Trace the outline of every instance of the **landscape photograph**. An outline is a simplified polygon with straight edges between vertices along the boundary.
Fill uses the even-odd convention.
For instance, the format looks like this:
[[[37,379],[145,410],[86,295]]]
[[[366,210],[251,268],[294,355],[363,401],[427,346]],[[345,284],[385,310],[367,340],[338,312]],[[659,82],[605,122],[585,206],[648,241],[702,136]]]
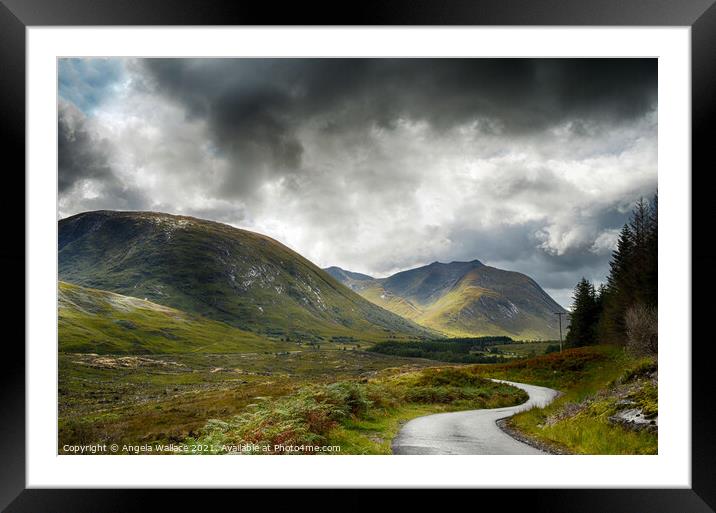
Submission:
[[[72,58],[57,59],[57,350],[58,454],[69,455],[603,455],[658,455],[658,252],[657,59],[429,58]]]

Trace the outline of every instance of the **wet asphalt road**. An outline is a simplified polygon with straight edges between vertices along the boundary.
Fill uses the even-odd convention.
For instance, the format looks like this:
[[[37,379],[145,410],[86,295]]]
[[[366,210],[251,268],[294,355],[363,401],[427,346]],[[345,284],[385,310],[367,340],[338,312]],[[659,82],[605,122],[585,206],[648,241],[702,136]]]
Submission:
[[[513,382],[503,381],[524,390],[530,395],[528,401],[516,406],[502,408],[475,410],[435,414],[416,418],[406,423],[392,442],[392,454],[432,454],[503,455],[507,454],[536,455],[545,453],[513,438],[504,432],[496,425],[496,421],[510,416],[520,411],[536,406],[545,406],[557,396],[558,392],[548,388]]]

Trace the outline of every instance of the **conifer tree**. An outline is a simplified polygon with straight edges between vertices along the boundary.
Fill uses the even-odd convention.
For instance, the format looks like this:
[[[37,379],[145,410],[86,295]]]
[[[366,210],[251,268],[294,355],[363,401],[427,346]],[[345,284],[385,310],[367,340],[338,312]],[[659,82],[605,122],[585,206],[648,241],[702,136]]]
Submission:
[[[599,316],[599,310],[597,294],[592,283],[584,278],[582,278],[575,288],[573,299],[572,310],[570,324],[566,339],[566,343],[567,347],[578,347],[595,344],[597,333],[596,333]]]
[[[650,204],[641,198],[636,204],[629,221],[622,229],[610,263],[610,273],[607,280],[607,284],[601,295],[601,314],[597,331],[600,341],[611,343],[623,344],[626,340],[626,311],[634,305],[642,305],[656,308],[658,299],[658,201],[656,195]]]
[[[658,196],[655,194],[650,205],[648,222],[647,235],[648,258],[645,273],[646,282],[645,283],[645,306],[658,307]]]

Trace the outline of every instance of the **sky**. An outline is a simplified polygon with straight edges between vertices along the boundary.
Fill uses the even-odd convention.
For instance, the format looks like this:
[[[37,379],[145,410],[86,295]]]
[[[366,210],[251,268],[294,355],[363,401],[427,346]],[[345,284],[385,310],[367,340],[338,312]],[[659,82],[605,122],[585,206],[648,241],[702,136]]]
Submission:
[[[473,260],[530,275],[558,302],[568,308],[573,288],[583,275],[598,284],[605,280],[618,233],[639,197],[651,198],[657,189],[657,59],[60,59],[58,75],[58,185],[60,218],[91,210],[150,210],[210,219],[272,236],[322,267],[334,266],[379,277],[430,263]]]

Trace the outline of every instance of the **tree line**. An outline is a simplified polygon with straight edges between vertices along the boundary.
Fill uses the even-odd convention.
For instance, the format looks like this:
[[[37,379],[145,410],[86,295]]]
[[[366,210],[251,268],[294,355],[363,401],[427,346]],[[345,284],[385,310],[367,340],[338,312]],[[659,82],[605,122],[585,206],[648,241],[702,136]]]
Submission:
[[[397,356],[408,357],[425,358],[453,363],[496,363],[503,360],[501,356],[493,355],[476,354],[472,351],[480,351],[490,347],[513,343],[512,338],[505,336],[484,336],[482,337],[469,337],[401,342],[397,341],[386,341],[377,343],[367,350],[373,352]]]
[[[576,347],[603,343],[629,345],[635,352],[656,354],[657,348],[658,268],[658,198],[655,194],[651,202],[642,199],[637,202],[628,221],[622,229],[610,262],[610,270],[606,283],[597,288],[586,278],[581,279],[574,291],[570,326],[565,340],[567,347]]]

